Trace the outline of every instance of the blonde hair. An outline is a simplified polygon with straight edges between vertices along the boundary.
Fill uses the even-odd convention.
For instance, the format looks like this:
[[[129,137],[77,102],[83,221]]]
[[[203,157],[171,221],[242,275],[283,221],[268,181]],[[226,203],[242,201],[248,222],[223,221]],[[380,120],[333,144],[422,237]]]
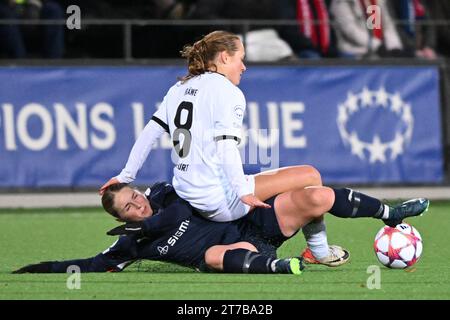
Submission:
[[[178,79],[184,82],[195,76],[202,74],[208,71],[216,71],[217,67],[213,62],[219,52],[225,51],[232,55],[239,50],[238,45],[239,37],[231,32],[223,31],[215,31],[208,34],[192,45],[186,45],[181,52],[182,57],[186,58],[188,63],[188,75]]]

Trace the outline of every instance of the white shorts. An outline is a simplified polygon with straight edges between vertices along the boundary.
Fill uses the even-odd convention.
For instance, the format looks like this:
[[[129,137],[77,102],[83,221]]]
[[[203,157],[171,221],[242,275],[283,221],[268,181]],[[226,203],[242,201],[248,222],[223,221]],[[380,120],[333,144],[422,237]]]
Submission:
[[[220,204],[217,210],[211,211],[203,210],[196,208],[197,211],[205,218],[212,221],[219,222],[224,222],[233,221],[238,219],[246,215],[250,211],[250,206],[243,203],[234,191],[230,199],[224,199]],[[245,175],[247,182],[252,193],[254,193],[255,189],[255,179],[254,175]]]

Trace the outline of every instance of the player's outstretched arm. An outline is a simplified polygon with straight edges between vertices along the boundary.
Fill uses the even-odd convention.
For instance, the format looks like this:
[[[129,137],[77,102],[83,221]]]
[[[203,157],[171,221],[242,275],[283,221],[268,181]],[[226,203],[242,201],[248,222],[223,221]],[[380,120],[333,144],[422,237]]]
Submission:
[[[52,273],[52,265],[57,262],[53,261],[44,261],[46,262],[42,262],[35,264],[30,264],[20,268],[12,272],[13,274],[34,273]]]
[[[130,222],[119,226],[112,229],[107,232],[107,235],[113,236],[122,235],[132,235],[145,236],[145,226],[143,222]]]
[[[65,273],[77,270],[82,273],[105,272],[117,272],[121,271],[135,260],[130,256],[122,256],[115,251],[110,255],[111,247],[105,254],[101,253],[94,257],[82,259],[59,261],[46,261],[34,264],[30,264],[13,271],[14,274],[33,273]]]
[[[68,268],[71,266],[77,266],[81,272],[98,272],[107,271],[101,269],[99,264],[97,262],[97,268],[95,261],[96,257],[92,257],[92,258],[72,260],[62,261],[46,261],[34,264],[30,264],[16,270],[11,273],[17,274],[30,273],[66,273]]]
[[[262,201],[252,193],[245,177],[239,152],[235,140],[226,139],[217,141],[216,145],[217,147],[217,155],[223,165],[222,167],[226,176],[232,187],[242,202],[252,207],[270,208],[270,206]],[[240,218],[238,215],[235,219]]]
[[[153,120],[150,120],[139,135],[132,148],[129,155],[128,160],[125,166],[118,176],[112,178],[102,186],[99,190],[100,195],[102,195],[107,187],[112,184],[119,183],[130,183],[134,181],[138,172],[147,158],[154,144],[166,130],[158,123]]]

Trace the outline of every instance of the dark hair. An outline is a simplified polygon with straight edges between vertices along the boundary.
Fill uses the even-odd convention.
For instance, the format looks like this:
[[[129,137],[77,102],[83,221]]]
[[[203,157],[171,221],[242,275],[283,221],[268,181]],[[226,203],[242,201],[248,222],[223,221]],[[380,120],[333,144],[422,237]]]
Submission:
[[[216,71],[217,67],[213,62],[219,52],[226,51],[231,55],[238,50],[238,46],[236,42],[241,40],[238,36],[230,32],[224,31],[215,31],[208,34],[196,42],[192,45],[186,45],[181,52],[182,57],[187,58],[188,66],[188,75],[185,76],[179,79],[184,82],[195,76],[202,74],[208,71]]]
[[[130,186],[126,183],[117,183],[119,184],[115,184],[108,186],[103,194],[101,199],[104,210],[110,214],[114,217],[119,221],[123,221],[122,216],[121,218],[119,214],[114,206],[114,202],[115,194],[121,190],[125,187]]]

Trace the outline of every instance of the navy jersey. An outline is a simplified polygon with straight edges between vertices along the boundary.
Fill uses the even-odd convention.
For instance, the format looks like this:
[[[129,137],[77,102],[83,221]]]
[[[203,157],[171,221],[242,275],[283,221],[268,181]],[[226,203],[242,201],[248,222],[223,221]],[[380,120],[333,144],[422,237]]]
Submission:
[[[269,256],[276,256],[276,250],[287,238],[283,236],[279,228],[274,210],[273,198],[266,201],[273,208],[267,209],[257,208],[239,220],[228,222],[215,222],[205,219],[196,213],[189,203],[178,197],[170,184],[164,183],[156,183],[146,194],[155,213],[150,217],[144,220],[146,236],[129,235],[121,236],[112,246],[93,258],[64,261],[55,261],[52,266],[52,272],[66,272],[68,266],[73,265],[79,266],[82,272],[120,271],[137,260],[146,259],[170,262],[205,271],[204,256],[206,250],[212,246],[220,244],[224,245],[242,241],[249,241],[261,252]]]
[[[118,240],[109,248],[93,258],[54,262],[51,272],[66,272],[67,267],[71,265],[78,265],[82,272],[120,271],[130,264],[137,260],[144,259],[165,261],[179,264],[187,267],[202,268],[204,255],[208,248],[217,244],[229,244],[239,241],[240,233],[238,225],[231,223],[222,223],[209,221],[196,214],[193,208],[185,201],[178,197],[170,184],[159,183],[151,186],[150,193],[146,193],[155,214],[145,220],[146,237],[131,235],[120,236]]]

